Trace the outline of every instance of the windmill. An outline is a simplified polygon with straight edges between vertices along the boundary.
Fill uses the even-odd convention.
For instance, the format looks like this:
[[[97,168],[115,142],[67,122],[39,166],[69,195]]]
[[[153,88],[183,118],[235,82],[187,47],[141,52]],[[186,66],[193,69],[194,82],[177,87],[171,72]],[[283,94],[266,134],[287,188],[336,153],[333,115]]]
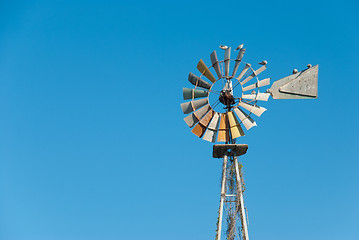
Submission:
[[[307,69],[300,71],[294,69],[292,74],[274,82],[269,89],[270,78],[259,79],[259,75],[267,68],[267,61],[260,62],[258,68],[254,69],[251,64],[242,61],[246,49],[241,45],[237,47],[238,53],[235,59],[231,58],[231,47],[221,45],[220,47],[224,53],[224,60],[219,61],[216,50],[210,54],[211,65],[206,65],[201,58],[196,67],[200,74],[189,73],[188,80],[195,88],[183,88],[183,100],[191,100],[181,104],[182,112],[188,115],[183,119],[192,130],[192,133],[204,140],[215,143],[224,141],[224,144],[214,144],[213,149],[213,158],[223,158],[220,203],[216,234],[216,240],[227,239],[231,240],[236,239],[248,240],[248,220],[243,195],[245,189],[242,174],[242,165],[238,162],[238,157],[245,154],[248,148],[247,144],[236,144],[236,139],[245,135],[243,128],[248,130],[257,125],[252,117],[260,117],[267,109],[260,106],[259,102],[268,101],[269,97],[276,99],[316,99],[318,87],[318,66],[307,65]],[[213,70],[217,77],[213,76]],[[268,88],[263,91],[264,86]]]

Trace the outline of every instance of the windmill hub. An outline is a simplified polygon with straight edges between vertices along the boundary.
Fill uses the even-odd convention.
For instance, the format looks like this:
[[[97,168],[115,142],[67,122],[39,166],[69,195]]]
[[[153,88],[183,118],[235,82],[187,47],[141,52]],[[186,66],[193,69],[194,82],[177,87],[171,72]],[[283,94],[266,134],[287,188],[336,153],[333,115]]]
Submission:
[[[219,100],[222,104],[226,105],[227,108],[230,107],[235,104],[235,99],[232,94],[231,91],[232,90],[222,90],[220,93]]]

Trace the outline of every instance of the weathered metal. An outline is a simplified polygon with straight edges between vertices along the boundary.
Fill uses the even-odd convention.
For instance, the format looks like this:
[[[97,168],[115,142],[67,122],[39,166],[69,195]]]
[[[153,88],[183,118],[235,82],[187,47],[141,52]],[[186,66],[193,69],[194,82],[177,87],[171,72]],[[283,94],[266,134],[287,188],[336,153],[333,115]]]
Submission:
[[[241,109],[237,107],[238,108],[234,108],[234,111],[237,115],[247,130],[255,126],[257,126],[256,122],[247,114]]]
[[[207,130],[204,135],[203,138],[204,140],[212,142],[216,142],[218,130],[219,118],[219,113],[215,112],[212,119],[209,124]]]
[[[218,133],[218,137],[217,141],[220,142],[228,142],[229,140],[229,131],[228,124],[227,113],[222,113],[221,115],[219,128]]]
[[[268,99],[270,95],[270,93],[259,93],[259,92],[255,94],[243,94],[242,97],[244,99],[255,100],[268,101]]]
[[[194,98],[198,98],[207,97],[209,93],[209,92],[205,90],[193,89],[187,88],[183,88],[183,96],[184,100],[192,99]]]
[[[242,85],[246,84],[249,81],[258,75],[266,69],[266,65],[265,65],[261,67],[255,71],[249,76],[241,82]]]
[[[211,88],[211,84],[210,84],[204,80],[200,78],[192,73],[189,73],[188,80],[191,83],[195,86],[201,87],[206,89],[210,89]]]
[[[198,123],[192,130],[191,132],[193,133],[200,138],[202,137],[206,130],[206,127],[204,126],[200,123]]]
[[[315,66],[299,72],[288,76],[279,80],[275,81],[269,91],[274,99],[314,99],[318,97],[318,73],[319,65],[315,65]]]
[[[242,234],[243,240],[247,240],[249,239],[248,232],[247,223],[246,214],[244,206],[244,202],[243,193],[242,189],[243,189],[242,183],[237,156],[234,158],[235,169],[236,177],[237,194],[238,194],[237,198],[239,198],[240,205],[239,208],[240,215],[242,227]]]
[[[243,48],[241,49],[240,50],[235,61],[234,69],[233,70],[232,77],[234,78],[236,74],[241,61],[243,57],[246,50],[246,49]]]
[[[257,116],[260,117],[263,112],[267,110],[266,108],[258,106],[243,102],[240,102],[239,105],[240,106],[244,108]]]
[[[251,64],[247,63],[246,64],[243,68],[241,72],[237,78],[238,81],[242,80],[241,79],[250,68],[251,66]]]
[[[229,124],[231,134],[231,138],[234,139],[243,136],[245,136],[245,134],[243,130],[240,125],[240,123],[237,118],[234,114],[233,112],[228,112]]]
[[[216,240],[221,240],[222,230],[223,209],[224,203],[226,196],[225,197],[226,189],[226,174],[227,162],[228,158],[227,155],[224,155],[223,158],[222,174],[221,193],[220,203],[219,214],[218,224],[217,231]]]
[[[217,75],[219,79],[223,76],[221,76],[221,71],[218,60],[216,52],[217,51],[213,51],[210,55],[211,62],[213,67],[216,72]]]
[[[181,108],[184,114],[188,114],[197,109],[207,104],[208,104],[208,98],[204,98],[206,99],[201,99],[188,102],[186,102],[181,104]]]
[[[231,48],[232,47],[228,47],[225,51],[224,61],[225,65],[225,77],[228,77],[229,75],[230,60]]]
[[[223,158],[225,155],[230,156],[239,156],[243,155],[247,152],[248,146],[247,144],[216,144],[214,145],[213,146],[213,158]]]
[[[246,91],[261,87],[265,86],[270,84],[270,78],[266,78],[266,79],[261,80],[256,83],[253,84],[243,88],[243,91]]]
[[[214,112],[211,108],[211,110],[207,112],[205,116],[200,120],[200,122],[203,126],[208,127],[208,126],[210,122],[213,117],[214,113]]]
[[[209,69],[205,64],[201,58],[197,65],[197,69],[212,82],[214,83],[216,80],[212,73],[211,73]]]
[[[196,117],[199,120],[203,118],[203,116],[205,116],[208,111],[212,109],[211,108],[209,104],[206,105],[201,108],[197,110],[193,113]]]

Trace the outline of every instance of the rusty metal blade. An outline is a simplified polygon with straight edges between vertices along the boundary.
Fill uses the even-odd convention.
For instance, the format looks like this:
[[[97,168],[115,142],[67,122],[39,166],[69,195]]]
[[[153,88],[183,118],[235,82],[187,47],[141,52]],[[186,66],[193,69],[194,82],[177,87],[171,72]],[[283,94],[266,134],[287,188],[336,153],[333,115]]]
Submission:
[[[220,124],[218,132],[218,136],[217,141],[220,142],[228,142],[229,140],[229,129],[228,125],[227,114],[222,112],[220,120]]]
[[[250,112],[258,116],[258,117],[261,116],[262,113],[268,109],[261,107],[246,103],[242,102],[240,102],[239,105],[240,106],[244,108]]]
[[[243,124],[246,129],[248,130],[253,127],[258,125],[256,123],[248,114],[247,115],[244,111],[237,107],[237,108],[234,109],[235,112]]]
[[[225,63],[225,76],[228,77],[229,75],[230,60],[231,48],[232,47],[228,47],[225,51],[224,61]]]
[[[217,75],[219,79],[222,77],[221,74],[221,72],[217,56],[216,51],[213,51],[210,55],[212,65],[215,70]]]
[[[241,127],[240,128],[240,124],[237,119],[233,112],[228,112],[228,116],[230,128],[231,134],[232,139],[234,139],[238,137],[243,136],[245,135]]]
[[[241,61],[243,57],[246,50],[246,49],[243,48],[241,49],[240,50],[235,61],[235,65],[233,70],[232,77],[235,77],[236,74]]]
[[[192,130],[191,132],[193,133],[200,138],[202,137],[206,130],[206,127],[204,126],[200,123],[198,123]]]
[[[212,82],[214,83],[216,80],[212,73],[211,73],[209,69],[205,64],[201,58],[197,65],[197,69]]]
[[[184,120],[187,124],[189,127],[193,127],[207,112],[211,109],[209,104],[206,105],[193,113],[184,118]]]
[[[188,79],[190,83],[191,83],[195,86],[201,87],[206,89],[210,89],[211,88],[211,84],[210,84],[204,80],[200,78],[192,73],[189,73]]]

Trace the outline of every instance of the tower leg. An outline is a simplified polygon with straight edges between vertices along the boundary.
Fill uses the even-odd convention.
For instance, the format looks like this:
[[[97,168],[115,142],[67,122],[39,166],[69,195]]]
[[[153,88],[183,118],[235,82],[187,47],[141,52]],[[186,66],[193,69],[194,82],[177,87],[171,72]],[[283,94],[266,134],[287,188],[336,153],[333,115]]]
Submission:
[[[228,157],[227,155],[224,155],[223,160],[222,175],[221,194],[220,205],[219,212],[219,216],[218,223],[216,240],[221,240],[222,225],[223,211],[223,207],[226,196],[226,172]]]
[[[238,161],[236,156],[234,159],[234,160],[236,176],[237,188],[238,195],[240,202],[240,210],[239,208],[241,220],[242,226],[242,232],[243,240],[249,240],[248,234],[247,221],[245,214],[244,201],[243,197],[242,184],[239,170],[239,166]]]

